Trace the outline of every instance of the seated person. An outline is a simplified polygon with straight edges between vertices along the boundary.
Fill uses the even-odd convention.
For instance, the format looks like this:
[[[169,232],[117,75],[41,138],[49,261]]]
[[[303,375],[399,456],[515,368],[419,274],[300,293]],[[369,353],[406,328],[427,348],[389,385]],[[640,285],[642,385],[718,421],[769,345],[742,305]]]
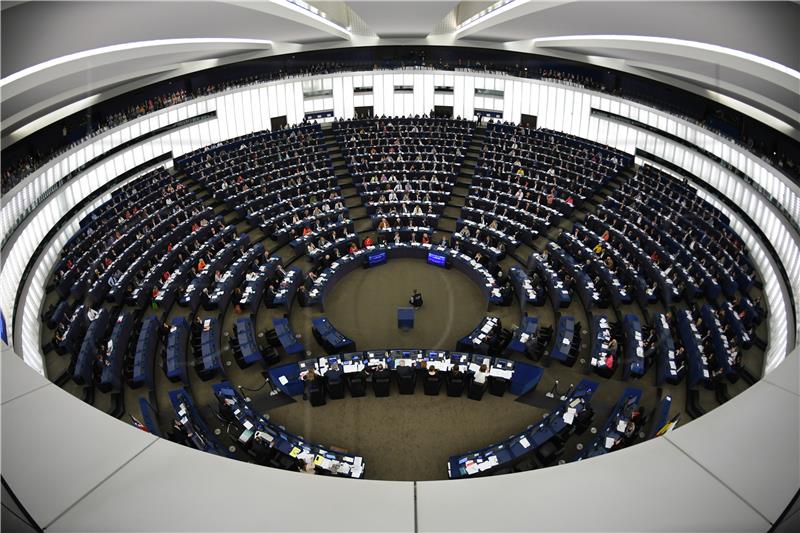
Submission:
[[[416,309],[420,308],[423,304],[422,295],[415,288],[410,299],[409,304]]]
[[[488,369],[486,364],[481,364],[479,368],[475,372],[473,375],[473,382],[479,384],[485,384],[488,373]]]

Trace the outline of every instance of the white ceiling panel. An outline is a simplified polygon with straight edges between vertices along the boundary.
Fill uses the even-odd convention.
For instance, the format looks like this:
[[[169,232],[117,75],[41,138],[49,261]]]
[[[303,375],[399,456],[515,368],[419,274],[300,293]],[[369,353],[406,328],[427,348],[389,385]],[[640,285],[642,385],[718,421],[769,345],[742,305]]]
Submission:
[[[366,23],[373,32],[382,37],[424,37],[431,33],[435,26],[454,8],[460,3],[456,1],[446,1],[433,0],[429,1],[408,1],[398,2],[376,1],[353,1],[347,3]]]
[[[800,25],[800,5],[794,2],[672,2],[666,1],[630,2],[583,1],[562,3],[546,9],[533,9],[539,4],[555,4],[555,2],[536,2],[515,4],[510,16],[497,16],[504,21],[493,24],[491,18],[481,30],[467,34],[468,38],[506,42],[546,37],[576,35],[631,35],[665,37],[710,43],[751,53],[777,62],[795,69],[800,69],[800,48],[796,32]]]
[[[275,15],[275,9],[268,13],[264,4],[271,7],[268,2],[253,3],[252,7],[221,2],[26,2],[3,11],[0,19],[2,51],[2,77],[62,55],[118,44],[161,39],[196,38],[241,38],[300,43],[324,40],[339,40],[328,32]],[[77,31],[80,27],[90,31]]]

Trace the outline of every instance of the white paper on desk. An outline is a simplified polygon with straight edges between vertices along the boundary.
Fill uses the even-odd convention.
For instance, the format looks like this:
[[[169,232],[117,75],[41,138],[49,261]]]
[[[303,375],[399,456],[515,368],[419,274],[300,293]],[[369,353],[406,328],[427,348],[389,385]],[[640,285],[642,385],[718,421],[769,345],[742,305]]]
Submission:
[[[479,466],[477,463],[471,462],[473,463],[467,463],[466,467],[465,468],[468,475],[471,475],[479,471]]]
[[[572,424],[573,421],[575,416],[575,411],[571,409],[568,409],[563,415],[562,417],[564,422],[568,424]]]
[[[669,361],[670,368],[674,370],[675,368],[676,370],[676,365],[674,361]]]
[[[624,420],[620,420],[619,422],[618,420],[617,428],[616,428],[618,432],[623,432],[626,430],[627,426],[627,422]]]
[[[498,459],[497,456],[493,455],[488,458],[488,463],[490,466],[494,466],[500,463]]]
[[[288,383],[288,379],[285,376],[281,375],[283,376],[279,376],[278,380],[281,385],[285,385]]]
[[[468,367],[469,371],[474,373],[475,372],[479,369],[479,365],[478,365],[474,363],[469,363]]]
[[[489,376],[501,378],[506,379],[510,379],[513,373],[510,371],[497,368],[490,368]]]
[[[520,335],[519,342],[523,343],[526,343],[529,337],[529,334],[525,333],[523,333]]]
[[[243,423],[243,426],[248,430],[252,428],[253,426],[253,425],[249,420],[245,420]]]
[[[491,468],[492,465],[487,461],[482,461],[484,462],[478,463],[478,470],[480,471],[484,471],[490,468]]]
[[[305,450],[301,451],[303,452],[298,453],[297,458],[297,459],[309,462],[305,460],[307,459],[313,459],[316,455]]]
[[[605,442],[605,446],[606,448],[610,448],[614,445],[615,439],[608,437],[606,437]]]
[[[525,437],[521,437],[523,438],[520,438],[519,442],[525,449],[529,448],[531,444],[530,443]]]
[[[562,344],[565,345],[569,345],[571,342],[569,338],[565,337],[562,341]]]

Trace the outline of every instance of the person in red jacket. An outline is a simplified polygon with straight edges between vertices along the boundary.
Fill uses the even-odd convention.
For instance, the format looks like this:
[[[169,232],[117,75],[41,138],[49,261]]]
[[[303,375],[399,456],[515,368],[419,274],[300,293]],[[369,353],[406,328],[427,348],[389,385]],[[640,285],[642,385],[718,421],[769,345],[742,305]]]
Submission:
[[[363,241],[363,246],[365,247],[369,247],[374,245],[374,241],[371,236],[367,236]]]

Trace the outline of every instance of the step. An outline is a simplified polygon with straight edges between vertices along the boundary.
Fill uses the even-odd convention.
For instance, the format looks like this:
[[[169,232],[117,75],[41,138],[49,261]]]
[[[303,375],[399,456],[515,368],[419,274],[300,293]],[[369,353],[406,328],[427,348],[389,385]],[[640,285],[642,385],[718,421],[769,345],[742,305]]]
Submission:
[[[360,197],[356,196],[352,197],[349,197],[344,200],[344,204],[349,210],[349,208],[353,208],[361,206],[362,204]]]
[[[372,222],[371,218],[367,218],[354,221],[354,226],[355,230],[362,238],[364,237],[361,233],[373,231]]]
[[[368,216],[366,207],[359,205],[359,206],[348,208],[348,217],[354,220],[363,218]]]
[[[448,204],[451,206],[463,207],[465,202],[463,197],[456,196],[452,196]]]
[[[456,228],[456,224],[455,220],[448,218],[440,218],[439,221],[438,228],[436,229],[443,231],[454,232]]]
[[[458,207],[447,205],[449,206],[446,206],[443,212],[443,216],[449,216],[455,218],[456,218],[460,217],[461,213],[461,209]]]

